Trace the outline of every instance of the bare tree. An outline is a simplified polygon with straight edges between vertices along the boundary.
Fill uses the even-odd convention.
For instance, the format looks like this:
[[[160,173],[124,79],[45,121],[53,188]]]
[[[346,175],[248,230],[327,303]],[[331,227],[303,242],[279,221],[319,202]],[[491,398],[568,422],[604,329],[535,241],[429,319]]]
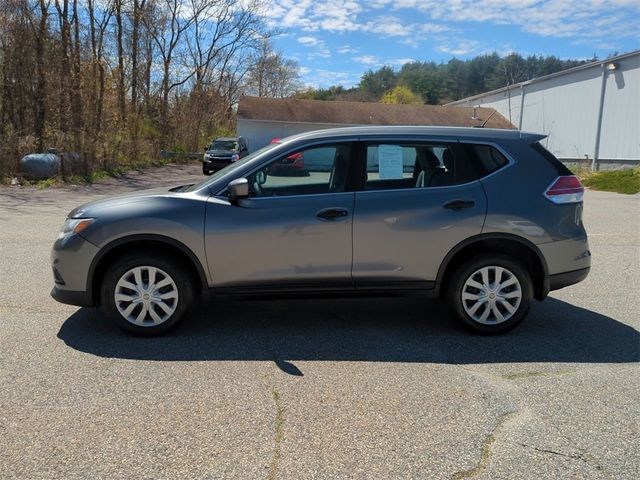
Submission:
[[[119,117],[121,124],[124,124],[126,115],[125,94],[125,79],[124,56],[124,42],[123,38],[124,34],[123,23],[123,0],[114,0],[116,22],[117,56],[118,60],[117,75],[118,82],[117,95]]]
[[[88,0],[87,8],[90,21],[90,35],[92,55],[92,83],[90,87],[91,119],[92,128],[90,144],[90,154],[95,158],[96,143],[101,135],[102,131],[103,114],[105,91],[105,70],[104,49],[105,34],[113,16],[114,10],[114,4],[112,0],[103,3],[101,8],[95,9],[95,0]],[[103,163],[107,159],[103,158]]]
[[[131,49],[131,102],[133,107],[137,112],[138,104],[138,91],[139,73],[138,69],[139,57],[139,53],[140,31],[142,19],[142,15],[145,9],[146,4],[146,0],[133,0],[132,28]]]
[[[238,97],[239,87],[247,74],[251,54],[259,44],[260,38],[267,35],[261,17],[261,4],[256,1],[222,0],[199,0],[202,6],[201,14],[195,17],[191,34],[187,39],[190,61],[188,71],[183,80],[192,82],[191,93],[193,108],[197,110],[191,130],[193,137],[190,143],[196,147],[204,125],[210,124],[212,118],[228,118],[232,108]]]
[[[246,91],[251,94],[261,97],[273,97],[280,98],[290,96],[300,89],[301,85],[299,75],[299,67],[297,62],[283,57],[281,53],[274,51],[268,39],[264,39],[257,54],[253,59]]]
[[[70,82],[71,74],[70,51],[71,35],[71,28],[69,18],[69,0],[62,0],[62,5],[59,0],[55,0],[55,4],[58,15],[61,40],[60,49],[62,75],[60,75],[59,79],[60,97],[59,95],[58,127],[61,132],[65,133],[68,131],[69,119],[69,113],[71,94]]]
[[[183,38],[194,23],[195,19],[200,15],[204,6],[195,0],[193,0],[188,4],[179,0],[162,0],[158,5],[157,17],[152,20],[147,18],[147,25],[161,57],[162,67],[161,98],[161,128],[163,135],[162,142],[165,147],[167,143],[169,131],[169,95],[172,90],[186,82],[192,74],[185,76],[178,71],[172,69],[175,56],[183,53],[181,50]]]
[[[81,49],[80,30],[80,21],[78,11],[78,0],[73,0],[72,8],[73,16],[71,23],[73,27],[72,58],[72,75],[71,79],[72,85],[71,108],[74,150],[80,153],[83,149],[82,140],[83,137],[82,132],[83,125],[82,110],[83,103],[82,98],[82,88],[81,71],[82,67],[80,49]],[[84,157],[85,173],[88,173],[87,157]]]
[[[37,23],[30,9],[27,9],[27,19],[32,29],[35,41],[36,69],[35,110],[34,132],[36,139],[36,149],[43,152],[44,146],[44,136],[46,116],[46,87],[47,83],[46,79],[44,59],[45,49],[45,44],[48,28],[48,24],[50,1],[38,0],[39,16]]]

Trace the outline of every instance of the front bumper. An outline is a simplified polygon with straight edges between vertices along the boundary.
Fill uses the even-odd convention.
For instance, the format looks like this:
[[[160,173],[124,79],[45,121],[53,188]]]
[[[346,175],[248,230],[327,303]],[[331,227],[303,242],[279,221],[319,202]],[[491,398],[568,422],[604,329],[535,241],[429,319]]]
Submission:
[[[53,268],[55,286],[51,293],[52,297],[62,303],[84,306],[89,306],[93,304],[91,290],[88,280],[91,263],[100,249],[79,235],[75,234],[70,236],[56,239],[51,252],[51,264]]]
[[[75,291],[63,290],[56,286],[51,290],[51,297],[57,301],[64,304],[79,306],[85,306],[90,307],[95,305],[90,295],[85,291]]]
[[[212,171],[221,169],[227,166],[232,163],[230,158],[224,158],[215,157],[203,159],[203,167],[208,170]]]

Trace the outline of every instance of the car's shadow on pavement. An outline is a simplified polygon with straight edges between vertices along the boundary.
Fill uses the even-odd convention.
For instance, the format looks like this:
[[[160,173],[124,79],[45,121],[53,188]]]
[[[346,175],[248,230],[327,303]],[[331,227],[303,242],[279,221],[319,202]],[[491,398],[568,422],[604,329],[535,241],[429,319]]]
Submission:
[[[394,298],[373,299],[236,300],[217,301],[195,313],[178,328],[165,336],[154,338],[138,338],[127,335],[114,326],[96,309],[82,308],[66,319],[57,336],[73,349],[103,357],[166,361],[249,360],[273,361],[285,372],[296,375],[302,374],[292,362],[304,360],[399,362],[418,362],[460,364],[531,362],[622,363],[639,361],[640,335],[637,330],[610,317],[551,298],[542,303],[535,302],[528,318],[516,329],[501,336],[478,336],[459,328],[449,317],[442,305],[421,300]]]

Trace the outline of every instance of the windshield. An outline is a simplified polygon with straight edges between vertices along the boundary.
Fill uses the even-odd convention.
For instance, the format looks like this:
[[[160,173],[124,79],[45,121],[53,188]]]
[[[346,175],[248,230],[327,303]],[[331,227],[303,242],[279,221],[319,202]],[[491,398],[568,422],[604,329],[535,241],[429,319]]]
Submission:
[[[209,146],[209,150],[218,150],[233,151],[237,150],[237,141],[233,140],[216,140]]]
[[[248,155],[237,161],[232,163],[217,171],[210,176],[204,179],[203,181],[193,185],[185,191],[189,192],[198,190],[216,181],[222,177],[245,165],[247,163],[263,153],[276,147],[280,144],[270,144]]]

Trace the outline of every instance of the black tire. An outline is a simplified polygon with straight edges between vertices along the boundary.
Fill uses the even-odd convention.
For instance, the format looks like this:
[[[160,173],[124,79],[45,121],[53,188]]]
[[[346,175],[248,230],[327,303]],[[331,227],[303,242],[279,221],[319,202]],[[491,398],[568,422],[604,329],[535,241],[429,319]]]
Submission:
[[[204,168],[204,165],[202,170],[204,175],[211,175],[212,172],[205,167]]]
[[[122,329],[135,335],[144,336],[155,336],[165,333],[176,326],[188,313],[192,304],[194,288],[192,281],[187,273],[176,263],[157,256],[140,253],[132,253],[117,260],[107,271],[103,279],[101,287],[101,305],[106,316]],[[177,289],[177,299],[169,299],[165,303],[175,310],[166,319],[162,323],[156,324],[152,323],[150,311],[145,317],[149,321],[143,321],[144,325],[137,325],[129,321],[120,313],[115,297],[116,286],[122,277],[136,267],[153,267],[161,272],[156,273],[160,285],[165,273],[174,283],[157,290],[157,293],[167,289],[171,292]],[[156,314],[165,315],[159,307],[154,307]],[[133,315],[140,311],[143,307],[136,307],[133,311]],[[126,293],[136,296],[133,290],[125,290]],[[121,309],[129,303],[120,303]],[[147,271],[147,282],[151,275]]]
[[[533,295],[533,287],[531,277],[525,266],[508,256],[496,253],[479,255],[471,258],[458,267],[449,278],[446,293],[446,301],[448,306],[457,319],[466,327],[477,333],[486,334],[496,334],[505,332],[514,328],[525,319],[529,311]],[[510,315],[512,316],[501,323],[493,312],[489,312],[490,317],[486,320],[489,324],[480,322],[481,318],[477,320],[471,317],[465,309],[462,297],[464,287],[469,278],[485,267],[489,267],[489,273],[492,267],[502,267],[515,277],[519,283],[521,294],[521,298],[514,313],[509,313],[504,307],[504,302],[500,301],[496,302],[497,308],[504,316]],[[479,308],[477,316],[481,316],[485,309],[490,309],[487,303]],[[517,284],[506,288],[501,293],[508,292],[508,289],[517,290]],[[475,305],[476,300],[467,300],[469,309]],[[475,290],[471,287],[471,292],[485,294],[479,289]],[[512,299],[508,302],[513,307],[517,301]],[[495,324],[491,323],[491,318],[495,319]],[[494,280],[497,275],[493,269]]]

